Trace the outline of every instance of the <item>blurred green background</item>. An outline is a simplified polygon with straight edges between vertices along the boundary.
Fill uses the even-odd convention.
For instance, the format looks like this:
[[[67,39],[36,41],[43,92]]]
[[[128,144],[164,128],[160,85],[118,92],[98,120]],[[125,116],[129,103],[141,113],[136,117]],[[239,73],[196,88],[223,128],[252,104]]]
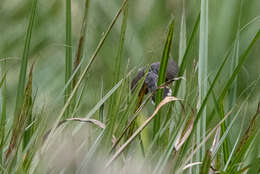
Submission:
[[[55,0],[45,0],[39,2],[36,22],[33,31],[31,49],[30,62],[36,60],[36,65],[33,78],[34,91],[37,92],[37,106],[40,108],[44,106],[58,111],[63,103],[63,98],[65,59],[65,1]],[[171,57],[177,61],[178,60],[180,24],[183,4],[183,0],[143,0],[141,1],[129,1],[129,14],[127,28],[123,63],[121,67],[122,75],[133,67],[139,68],[144,65],[160,59],[164,45],[167,28],[172,15],[176,19],[173,45],[171,53]],[[241,19],[239,23],[239,18],[240,0],[211,0],[209,5],[209,74],[214,73],[236,36],[236,29],[239,24],[241,29],[240,46],[240,53],[242,53],[249,44],[253,37],[260,27],[260,0],[242,0]],[[7,76],[8,102],[9,111],[13,110],[15,100],[21,56],[23,51],[25,35],[31,6],[31,1],[14,0],[1,0],[0,5],[0,53],[1,63],[6,58],[8,70]],[[98,55],[86,78],[87,82],[87,90],[83,100],[81,109],[84,114],[100,99],[101,84],[103,83],[105,92],[112,88],[114,62],[119,44],[120,26],[121,17],[113,29]],[[100,39],[112,20],[122,2],[121,0],[112,0],[108,1],[100,0],[90,0],[86,43],[85,62],[87,62],[94,51]],[[260,42],[258,40],[238,77],[238,96],[248,86],[254,81],[260,78]],[[75,57],[77,49],[84,9],[84,0],[72,0],[72,21],[73,57]],[[200,5],[199,1],[195,0],[185,1],[185,8],[187,31],[187,38],[189,38],[196,19],[199,13]],[[255,104],[259,99],[260,87],[260,83],[258,82],[253,94],[248,103],[254,103],[253,108],[255,108]],[[198,57],[198,44],[193,44],[193,52],[189,55],[194,59]],[[230,62],[225,67],[226,69],[222,76],[229,76]]]

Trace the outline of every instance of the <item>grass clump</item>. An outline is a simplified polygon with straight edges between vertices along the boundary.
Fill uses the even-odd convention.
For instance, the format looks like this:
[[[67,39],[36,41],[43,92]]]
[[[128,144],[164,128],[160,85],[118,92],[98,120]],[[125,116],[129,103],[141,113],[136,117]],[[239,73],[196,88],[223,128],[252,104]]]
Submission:
[[[260,141],[258,128],[260,108],[259,87],[260,62],[257,58],[260,53],[258,49],[260,32],[259,11],[256,7],[257,0],[246,2],[242,0],[238,2],[214,2],[203,0],[200,5],[187,1],[174,4],[170,1],[159,2],[126,1],[110,1],[106,2],[85,0],[76,2],[72,1],[43,3],[34,0],[30,3],[19,2],[19,9],[11,2],[3,1],[3,17],[8,19],[1,33],[6,33],[0,44],[1,62],[0,89],[0,173],[155,173],[256,173],[260,172],[259,161],[260,155],[258,145]],[[150,66],[154,62],[160,62],[155,90],[149,90],[145,85]],[[179,69],[178,77],[165,83],[168,60],[178,58]],[[132,81],[139,72],[143,72],[134,89],[130,86]],[[164,87],[170,87],[173,92],[172,96],[164,97]],[[25,23],[25,16],[28,21],[27,30],[20,26]],[[150,100],[155,97],[155,106],[150,105]],[[228,17],[228,13],[239,14],[234,17]],[[226,29],[219,30],[223,25],[230,26]],[[11,28],[18,34],[10,35]],[[15,56],[21,52],[22,57]],[[31,65],[30,72],[26,70]],[[26,12],[31,8],[30,14]],[[20,36],[25,35],[25,40]]]

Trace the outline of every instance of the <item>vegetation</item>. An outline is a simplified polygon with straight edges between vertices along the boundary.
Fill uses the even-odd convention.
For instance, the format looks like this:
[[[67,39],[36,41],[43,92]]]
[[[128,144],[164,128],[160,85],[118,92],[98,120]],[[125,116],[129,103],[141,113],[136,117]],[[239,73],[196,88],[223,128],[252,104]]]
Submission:
[[[81,0],[77,1],[42,1],[38,0],[24,1],[14,1],[1,0],[1,6],[0,79],[0,173],[167,173],[235,173],[260,173],[260,102],[260,49],[260,4],[259,0],[199,1],[130,1],[126,0],[98,1]],[[156,92],[143,96],[139,92],[145,79],[141,79],[133,92],[130,88],[130,83],[141,67],[147,67],[155,61],[161,61]],[[179,65],[179,76],[172,83],[164,81],[168,59],[174,59]],[[169,84],[173,91],[173,96],[163,97],[163,88]],[[156,96],[155,107],[150,102],[152,95]]]

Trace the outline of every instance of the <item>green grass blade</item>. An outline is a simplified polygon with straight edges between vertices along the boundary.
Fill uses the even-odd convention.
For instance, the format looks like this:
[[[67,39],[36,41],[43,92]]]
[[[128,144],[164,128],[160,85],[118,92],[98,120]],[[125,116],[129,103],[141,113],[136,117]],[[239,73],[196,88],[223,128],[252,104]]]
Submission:
[[[119,43],[119,44],[116,57],[115,59],[114,70],[114,80],[113,84],[115,85],[119,79],[120,78],[122,61],[125,42],[125,38],[127,26],[128,12],[128,3],[126,3],[125,8],[124,6],[123,12],[121,28]],[[107,143],[106,141],[105,144],[111,142],[112,134],[113,136],[114,127],[118,119],[121,119],[119,118],[118,117],[120,108],[120,104],[122,97],[122,95],[119,95],[119,94],[121,90],[118,90],[118,91],[113,94],[115,95],[112,95],[111,101],[109,105],[109,112],[108,117],[106,121],[106,124],[109,125],[107,129],[105,131],[105,139],[107,139]]]
[[[193,123],[194,115],[191,115],[191,116],[184,118],[184,120],[179,121],[177,126],[176,127],[174,132],[173,132],[167,148],[161,158],[157,163],[157,165],[154,171],[154,173],[163,173],[163,170],[167,164],[167,162],[170,158],[172,154],[177,154],[181,155],[179,147],[181,147],[183,142],[187,141],[185,137],[189,134],[189,129],[192,129]]]
[[[237,112],[233,117],[233,118],[227,128],[225,132],[222,134],[220,139],[217,145],[216,146],[215,150],[213,151],[212,156],[214,157],[220,148],[223,144],[225,140],[227,137],[227,136],[234,124],[239,115],[240,111],[242,108],[241,106],[241,109],[237,111]]]
[[[71,0],[66,0],[66,41],[65,46],[66,44],[65,54],[66,52],[65,61],[65,85],[69,81],[72,74],[72,47],[71,30],[72,26],[71,21]],[[65,90],[64,97],[64,104],[67,101],[72,89],[72,85],[70,82]],[[71,105],[69,104],[65,112],[64,117],[65,118],[67,118],[71,112]]]
[[[256,144],[254,147],[253,151],[252,155],[253,153],[253,158],[251,158],[249,166],[249,169],[248,174],[255,174],[260,172],[260,165],[259,167],[260,161],[260,157],[257,156],[258,151],[257,150],[257,146],[258,148],[257,144],[259,144],[257,141]]]
[[[3,76],[0,82],[0,87],[1,89],[4,83],[5,85],[6,79],[6,74],[7,73],[3,74]]]
[[[202,0],[201,3],[201,15],[200,26],[199,47],[199,51],[198,70],[198,74],[199,94],[199,98],[198,107],[199,109],[207,93],[208,87],[208,81],[207,83],[208,75],[208,0]],[[206,135],[206,109],[207,107],[206,104],[202,112],[202,117],[199,121],[197,128],[196,137],[196,143],[199,144],[201,138],[204,139]],[[201,161],[203,157],[204,155],[205,157],[205,146],[203,145],[201,149],[196,155],[196,161]],[[200,173],[198,172],[199,168],[197,168],[197,173]]]
[[[119,81],[121,72],[121,68],[120,68],[121,66],[122,58],[125,42],[126,31],[127,27],[128,11],[128,5],[127,3],[123,10],[123,17],[121,27],[120,38],[119,45],[116,58],[115,61],[115,80],[114,78],[115,83],[114,84],[118,81]]]
[[[200,13],[197,18],[194,26],[190,37],[188,42],[187,47],[184,54],[179,70],[178,76],[183,76],[188,62],[189,61],[188,56],[188,54],[192,47],[192,44],[195,38],[197,31],[199,27],[200,17]],[[179,80],[177,81],[176,82],[176,83],[173,96],[177,96],[180,86],[181,81]]]
[[[258,31],[254,37],[250,44],[243,54],[240,56],[238,64],[232,74],[225,86],[221,93],[221,94],[218,100],[219,104],[220,112],[220,118],[222,119],[224,116],[224,108],[223,101],[224,103],[224,98],[226,95],[229,89],[232,84],[232,83],[235,79],[237,75],[240,71],[244,62],[248,56],[249,53],[253,47],[258,38],[259,38],[260,34],[260,30],[258,30]],[[229,152],[228,147],[228,140],[226,139],[223,146],[224,156],[225,163],[228,159]],[[222,135],[224,133],[226,129],[226,125],[224,121],[223,124],[221,126]]]
[[[180,36],[179,51],[179,55],[178,62],[179,66],[181,66],[181,62],[183,62],[183,60],[187,46],[186,39],[187,41],[186,30],[187,30],[186,27],[186,23],[185,6],[185,1],[181,2],[183,3],[182,12],[181,20],[180,31]],[[180,88],[181,92],[180,90],[180,94],[179,96],[180,98],[184,98],[185,97],[186,81],[181,81]],[[185,79],[185,74],[183,74],[183,75]]]
[[[238,16],[239,16],[238,20],[237,29],[236,37],[233,52],[233,54],[231,58],[230,70],[230,74],[231,76],[233,72],[238,63],[239,59],[239,50],[240,42],[239,38],[240,34],[240,23],[242,12],[242,0],[240,0],[239,5]],[[229,91],[229,107],[230,109],[236,100],[237,90],[237,78],[235,78],[233,82]]]
[[[197,114],[195,118],[195,124],[197,124],[198,120],[199,119],[204,108],[208,100],[208,99],[214,88],[216,83],[220,76],[220,74],[222,71],[226,62],[228,59],[231,52],[231,48],[227,53],[223,61],[219,67],[217,72],[212,83],[211,84],[207,93],[207,94],[204,99]]]
[[[7,95],[6,78],[6,72],[4,72],[6,68],[5,61],[4,64],[2,66],[2,72],[3,76],[0,83],[1,100],[1,104],[0,122],[0,155],[0,164],[4,163],[3,162],[3,161],[4,148],[3,148],[5,141],[6,133],[5,128],[6,130],[6,120],[7,112],[6,114],[7,104]]]
[[[185,1],[183,1],[182,15],[181,18],[180,32],[180,36],[179,51],[179,55],[178,62],[180,67],[182,60],[183,62],[183,58],[187,47],[186,38],[187,40],[186,32],[187,28],[186,30],[186,21],[185,6]]]
[[[146,69],[146,72],[144,76],[138,81],[137,86],[132,96],[131,94],[129,98],[131,100],[127,101],[127,107],[122,116],[119,122],[120,123],[125,123],[118,126],[120,134],[117,140],[113,146],[111,151],[114,151],[116,147],[120,141],[124,136],[125,135],[126,137],[130,137],[133,132],[130,131],[130,126],[136,125],[135,124],[136,118],[141,110],[145,103],[145,100],[140,107],[136,110],[137,103],[139,102],[139,94],[143,85],[144,81],[148,71],[148,69]],[[134,112],[134,116],[132,116],[133,114]],[[130,122],[133,121],[132,123]],[[129,120],[131,121],[128,121]]]
[[[171,48],[173,35],[174,27],[174,19],[175,18],[171,19],[171,20],[168,33],[164,47],[164,48],[161,61],[160,62],[160,66],[158,79],[157,86],[159,86],[165,82],[166,76],[166,71],[168,63],[169,56]],[[157,115],[157,116],[154,121],[153,130],[153,136],[154,138],[160,128],[160,111]],[[160,103],[163,98],[163,89],[159,89],[157,93],[156,94],[156,106]]]
[[[25,88],[26,78],[27,66],[29,57],[31,42],[32,33],[36,15],[37,11],[37,8],[38,0],[33,0],[32,2],[31,13],[27,30],[26,35],[23,53],[22,58],[21,66],[20,69],[18,86],[17,91],[16,102],[15,113],[18,113],[23,102]]]
[[[238,64],[238,65],[230,78],[221,94],[221,95],[218,101],[225,96],[226,93],[234,78],[239,71],[242,66],[243,62],[249,53],[260,34],[260,31],[258,31],[258,32],[255,36],[253,40],[250,44],[249,46],[242,56],[240,56],[240,60]],[[202,111],[208,99],[208,98],[212,91],[220,75],[220,73],[222,70],[231,52],[231,50],[230,48],[220,67],[213,81],[201,106],[198,112],[196,118],[195,116],[195,121],[194,125],[196,126],[199,118],[200,118]]]
[[[205,174],[209,173],[211,165],[211,154],[210,150],[206,150],[208,151],[205,153],[205,156],[202,164],[200,170],[200,174]]]
[[[99,112],[99,119],[103,124],[105,120],[104,107],[105,107],[103,103],[100,107]],[[104,86],[103,81],[102,79],[101,90],[100,94],[101,92],[101,100],[104,96]]]
[[[250,43],[250,44],[243,54],[240,56],[238,64],[232,74],[225,86],[219,98],[219,101],[223,100],[227,93],[229,88],[230,88],[231,85],[237,75],[240,71],[245,61],[248,56],[248,55],[255,44],[255,43],[258,39],[260,35],[260,30],[258,30],[258,31],[251,42]]]

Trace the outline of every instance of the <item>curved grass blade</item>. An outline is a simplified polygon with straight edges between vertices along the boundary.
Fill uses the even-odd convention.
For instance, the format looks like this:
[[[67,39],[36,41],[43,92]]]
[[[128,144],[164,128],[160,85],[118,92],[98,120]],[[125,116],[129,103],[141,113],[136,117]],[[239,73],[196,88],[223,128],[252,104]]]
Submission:
[[[177,98],[172,96],[170,96],[165,98],[159,103],[159,104],[156,108],[152,115],[140,126],[126,142],[117,150],[110,160],[106,163],[105,168],[108,168],[111,164],[123,151],[141,132],[155,117],[160,109],[161,107],[170,102],[181,100]]]
[[[193,157],[198,150],[202,147],[202,145],[206,143],[211,136],[213,136],[213,133],[217,131],[218,127],[220,127],[221,124],[225,121],[227,117],[231,114],[232,110],[230,111],[227,113],[226,113],[225,117],[221,120],[220,121],[208,134],[196,147],[192,152],[193,153],[189,153],[187,159],[186,157],[185,161],[181,167],[175,172],[176,174],[181,173],[181,172],[183,169],[183,167],[185,167]]]

